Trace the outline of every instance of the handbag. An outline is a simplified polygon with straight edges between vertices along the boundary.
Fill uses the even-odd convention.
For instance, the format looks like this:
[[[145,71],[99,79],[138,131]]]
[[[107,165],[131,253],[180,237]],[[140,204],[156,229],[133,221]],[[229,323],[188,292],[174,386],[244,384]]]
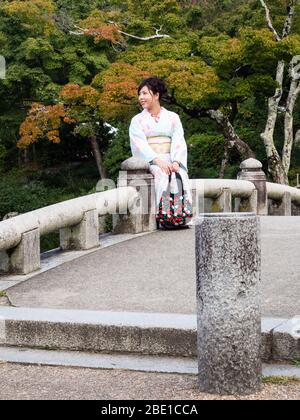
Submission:
[[[184,191],[182,178],[180,174],[176,172],[176,180],[178,188],[178,193],[171,193],[171,183],[172,175],[169,175],[169,181],[168,185],[167,190],[163,192],[160,200],[159,207],[156,217],[157,225],[157,229],[160,226],[166,229],[179,229],[183,227],[187,227],[186,224],[193,215],[193,210],[192,205],[185,191]],[[180,188],[178,185],[178,180],[180,180]]]

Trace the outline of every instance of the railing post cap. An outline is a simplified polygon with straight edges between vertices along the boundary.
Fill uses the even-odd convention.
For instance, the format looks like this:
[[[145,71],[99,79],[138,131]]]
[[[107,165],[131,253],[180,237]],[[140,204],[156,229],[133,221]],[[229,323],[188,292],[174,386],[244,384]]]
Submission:
[[[150,169],[150,164],[146,161],[144,159],[133,157],[131,157],[126,160],[122,162],[121,167],[122,170],[127,171],[138,171],[136,170],[148,172]]]
[[[240,169],[245,170],[251,170],[258,169],[262,169],[263,166],[261,162],[256,159],[252,158],[249,158],[241,163],[240,168]]]

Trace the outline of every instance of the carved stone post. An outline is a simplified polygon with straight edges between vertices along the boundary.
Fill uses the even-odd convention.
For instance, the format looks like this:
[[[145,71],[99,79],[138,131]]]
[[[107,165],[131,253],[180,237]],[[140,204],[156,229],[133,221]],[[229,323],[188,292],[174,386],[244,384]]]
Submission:
[[[254,184],[257,191],[257,211],[256,211],[258,215],[267,215],[268,213],[267,186],[266,188],[266,176],[262,169],[262,163],[255,159],[251,158],[242,162],[240,166],[241,171],[239,173],[237,178],[240,180],[246,180],[251,182]],[[251,205],[249,203],[249,208]]]
[[[39,227],[30,231],[26,232],[22,234],[21,242],[14,248],[10,250],[0,252],[0,272],[5,273],[12,273],[21,274],[25,275],[40,269],[40,232]]]
[[[150,165],[145,160],[132,157],[122,163],[118,181],[118,188],[121,188],[129,186],[135,187],[138,193],[138,198],[133,209],[129,209],[125,214],[119,214],[113,215],[113,233],[117,234],[124,233],[139,233],[153,231],[157,230],[156,217],[156,210],[155,191],[154,178],[150,171]]]
[[[78,225],[66,228],[60,229],[60,243],[61,249],[66,250],[88,250],[94,248],[99,247],[99,226],[98,213],[96,209],[85,212],[82,221]]]
[[[196,266],[197,288],[199,384],[200,391],[221,394],[248,394],[258,391],[261,385],[262,368],[261,361],[261,319],[259,294],[261,253],[260,244],[259,218],[252,213],[239,213],[221,214],[206,214],[196,220]]]

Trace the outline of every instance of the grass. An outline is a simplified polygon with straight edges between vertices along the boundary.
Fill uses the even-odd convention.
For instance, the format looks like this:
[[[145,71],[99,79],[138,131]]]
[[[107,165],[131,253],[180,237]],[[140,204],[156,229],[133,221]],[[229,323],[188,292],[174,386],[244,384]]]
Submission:
[[[268,377],[264,377],[263,379],[263,383],[265,384],[282,385],[288,385],[292,383],[300,383],[300,379],[296,377],[278,376],[272,376]]]
[[[300,360],[296,360],[298,359],[294,360],[293,360],[292,364],[297,367],[300,367]]]
[[[7,296],[5,291],[0,291],[0,298],[5,297]]]

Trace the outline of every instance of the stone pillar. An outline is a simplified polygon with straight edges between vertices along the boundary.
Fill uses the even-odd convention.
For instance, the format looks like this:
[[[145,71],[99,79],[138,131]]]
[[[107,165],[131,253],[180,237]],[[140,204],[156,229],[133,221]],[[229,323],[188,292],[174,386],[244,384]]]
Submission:
[[[261,358],[261,318],[259,298],[260,270],[261,255],[259,218],[252,213],[232,213],[230,214],[207,214],[196,219],[196,265],[197,287],[198,324],[199,387],[201,391],[220,394],[237,394],[244,395],[259,391],[261,384],[262,371]]]
[[[258,192],[255,188],[252,193],[251,196],[246,198],[238,197],[235,200],[235,211],[238,212],[246,212],[257,213],[258,203]]]
[[[285,192],[282,197],[281,201],[279,201],[269,200],[269,214],[273,216],[291,216],[292,214],[292,204],[291,193],[289,192]]]
[[[257,191],[257,209],[256,213],[261,216],[268,215],[268,204],[267,195],[266,176],[262,169],[262,163],[255,159],[251,158],[242,162],[240,166],[241,171],[239,173],[237,178],[240,180],[246,180],[251,182],[254,184]]]
[[[292,202],[292,215],[295,216],[300,216],[300,206],[297,202],[297,204]]]
[[[232,194],[230,189],[228,188],[223,188],[221,193],[217,198],[212,200],[211,208],[211,212],[216,213],[224,212],[225,213],[229,212],[229,214],[232,210]]]
[[[60,243],[61,249],[66,250],[88,250],[94,248],[99,247],[99,228],[98,211],[94,209],[85,212],[82,221],[78,225],[70,227],[60,229]]]
[[[130,186],[135,187],[139,196],[133,213],[129,210],[126,214],[117,214],[113,215],[113,234],[128,233],[137,233],[153,231],[157,229],[156,218],[156,212],[155,189],[154,178],[150,172],[150,165],[145,160],[132,157],[123,162],[121,166],[122,171],[120,172],[118,180],[118,188]]]
[[[30,231],[26,232],[22,234],[21,242],[14,248],[10,250],[0,252],[0,272],[5,273],[12,273],[21,274],[25,275],[40,269],[40,234],[39,227]]]
[[[98,219],[99,223],[99,234],[102,234],[106,232],[106,225],[108,217],[108,215],[102,215],[101,217],[100,215]]]

